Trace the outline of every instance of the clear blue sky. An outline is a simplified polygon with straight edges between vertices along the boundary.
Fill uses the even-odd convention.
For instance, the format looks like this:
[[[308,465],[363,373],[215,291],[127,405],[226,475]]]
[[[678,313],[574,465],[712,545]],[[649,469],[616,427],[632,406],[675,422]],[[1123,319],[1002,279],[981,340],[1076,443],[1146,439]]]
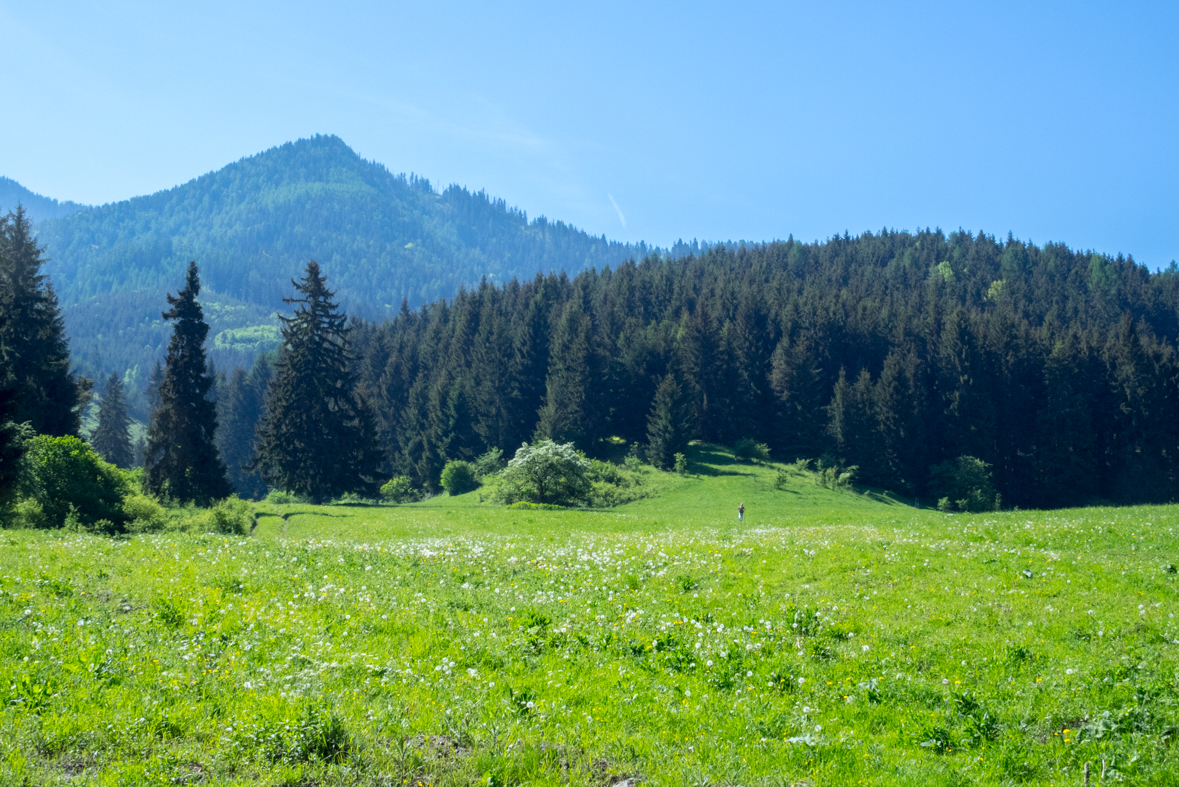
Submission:
[[[482,189],[526,210],[624,240],[728,239],[821,238],[846,231],[957,227],[1132,256],[1154,268],[1179,258],[1179,3],[722,3],[392,3],[66,3],[0,0],[0,57],[5,113],[0,129],[0,173],[52,198],[101,203],[167,188],[274,145],[316,133],[336,133],[366,158],[446,184]]]

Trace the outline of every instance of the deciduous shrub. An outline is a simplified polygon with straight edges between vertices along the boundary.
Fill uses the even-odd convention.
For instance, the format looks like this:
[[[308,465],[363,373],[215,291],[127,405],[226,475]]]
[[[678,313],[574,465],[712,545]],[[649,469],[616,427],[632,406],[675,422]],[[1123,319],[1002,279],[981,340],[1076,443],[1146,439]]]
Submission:
[[[991,465],[973,456],[961,456],[954,460],[948,460],[931,467],[930,487],[935,497],[945,501],[939,503],[939,510],[978,512],[996,510],[1000,507],[1000,500],[991,480]]]
[[[763,462],[768,462],[770,459],[770,451],[767,445],[746,437],[738,440],[734,445],[733,450],[734,456],[738,461]]]
[[[461,460],[452,460],[447,462],[441,474],[441,484],[450,496],[457,496],[477,489],[479,485],[475,464]]]
[[[124,512],[128,518],[128,530],[135,532],[156,532],[164,529],[168,522],[165,510],[158,502],[151,498],[141,494],[132,492],[125,497],[123,507]]]
[[[383,499],[394,504],[400,504],[412,501],[414,497],[414,490],[411,482],[409,478],[405,476],[397,476],[392,478],[380,488],[380,493]]]
[[[130,519],[124,509],[124,501],[129,491],[125,478],[117,468],[99,458],[85,442],[75,437],[53,437],[42,435],[29,439],[22,463],[20,490],[27,502],[19,508],[25,526],[52,528],[66,527],[67,523],[82,529],[104,532],[123,530]]]
[[[210,530],[221,534],[242,536],[247,535],[251,532],[253,521],[249,508],[249,504],[234,495],[226,499],[218,502],[209,509],[207,522]]]

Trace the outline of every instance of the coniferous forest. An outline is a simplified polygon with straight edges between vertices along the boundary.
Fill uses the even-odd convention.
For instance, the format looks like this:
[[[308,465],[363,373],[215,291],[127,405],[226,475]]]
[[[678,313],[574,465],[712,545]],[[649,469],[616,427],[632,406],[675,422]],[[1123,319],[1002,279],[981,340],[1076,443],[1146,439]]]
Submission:
[[[287,284],[297,316],[282,320],[280,346],[243,368],[215,370],[206,360],[208,334],[197,265],[190,264],[178,296],[157,295],[173,334],[165,365],[157,365],[140,390],[128,390],[116,373],[102,385],[95,447],[118,466],[146,460],[145,489],[169,499],[209,502],[230,492],[260,498],[272,485],[320,499],[348,492],[371,494],[383,478],[402,477],[424,492],[437,492],[446,462],[515,451],[523,442],[546,438],[602,456],[623,440],[657,466],[669,467],[691,439],[763,447],[777,460],[809,459],[864,483],[932,504],[946,494],[948,479],[970,472],[987,476],[1002,506],[1038,507],[1171,501],[1179,494],[1179,269],[1151,272],[1133,260],[964,232],[885,232],[812,243],[718,246],[674,259],[664,254],[613,266],[475,286],[411,310],[407,300],[390,320],[347,319],[336,300],[331,264],[307,263],[305,279]],[[54,287],[41,269],[47,258],[20,210],[4,220],[3,391],[4,452],[21,441],[20,428],[47,435],[77,435],[93,383],[73,372]],[[126,403],[136,397],[148,403],[151,424],[146,445],[131,450]],[[355,454],[337,457],[329,479],[299,457],[345,445]]]
[[[809,244],[791,241],[741,249],[718,249],[672,261],[652,259],[569,278],[559,274],[496,286],[487,283],[381,323],[357,322],[353,334],[359,385],[374,404],[389,471],[432,490],[447,459],[470,459],[493,447],[509,452],[534,436],[573,442],[592,455],[602,440],[615,437],[646,444],[678,422],[688,437],[729,444],[746,437],[768,445],[776,459],[815,458],[832,465],[858,466],[858,480],[920,498],[935,494],[936,468],[966,455],[988,463],[1004,506],[1065,506],[1097,501],[1128,503],[1171,500],[1177,495],[1179,436],[1179,271],[1153,273],[1129,260],[963,232],[884,232]]]

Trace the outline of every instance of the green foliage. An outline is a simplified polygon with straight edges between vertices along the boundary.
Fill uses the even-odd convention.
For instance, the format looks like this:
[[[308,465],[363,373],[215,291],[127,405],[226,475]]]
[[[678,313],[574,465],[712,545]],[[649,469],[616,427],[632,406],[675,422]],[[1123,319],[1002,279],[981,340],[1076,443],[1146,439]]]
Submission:
[[[176,296],[166,295],[170,310],[163,314],[164,319],[175,322],[165,359],[163,377],[158,390],[160,404],[151,414],[144,465],[144,489],[157,498],[205,505],[229,495],[231,490],[224,465],[214,441],[217,428],[216,404],[208,397],[214,382],[207,368],[204,344],[209,328],[204,320],[201,304],[195,299],[201,291],[197,265],[193,261],[187,268],[184,286]]]
[[[687,459],[684,453],[678,451],[674,456],[674,472],[681,476],[686,476],[688,472],[688,466]]]
[[[131,492],[124,497],[123,510],[129,522],[128,529],[133,532],[156,532],[164,529],[169,525],[165,509],[156,501],[151,498],[136,492]]]
[[[376,424],[368,401],[357,394],[355,374],[350,370],[349,329],[315,260],[308,262],[304,278],[294,284],[298,297],[285,299],[296,306],[293,318],[282,318],[283,349],[267,392],[264,418],[257,434],[257,462],[268,484],[320,501],[352,492],[365,496],[375,496],[381,456],[376,444]]]
[[[475,463],[476,476],[481,479],[499,472],[504,468],[506,464],[503,459],[503,451],[496,447],[493,447],[483,454],[479,456]]]
[[[395,476],[380,487],[380,493],[383,499],[394,504],[401,504],[410,502],[415,498],[416,494],[411,482],[409,478],[405,476]]]
[[[814,479],[816,484],[833,491],[845,491],[851,489],[859,468],[854,465],[846,467],[826,457],[819,461]]]
[[[130,421],[124,396],[122,379],[117,375],[112,373],[106,384],[106,388],[99,406],[98,423],[90,442],[95,451],[106,461],[122,469],[128,469],[136,462],[130,436]]]
[[[441,485],[450,496],[457,496],[473,491],[479,487],[476,464],[461,460],[452,460],[447,462],[441,474]]]
[[[124,512],[124,501],[129,491],[126,481],[118,469],[99,458],[85,442],[75,437],[53,437],[42,435],[30,439],[22,463],[21,495],[28,501],[20,511],[20,516],[28,527],[61,528],[73,523],[84,529],[122,529],[131,518]]]
[[[604,508],[617,506],[649,496],[652,492],[644,482],[644,474],[641,468],[625,464],[621,467],[613,463],[596,460],[589,460],[589,466],[586,472],[586,479],[590,482],[591,488],[586,502],[591,507]]]
[[[9,421],[18,424],[28,423],[36,433],[54,436],[79,434],[82,408],[90,398],[91,381],[72,374],[65,329],[59,311],[57,296],[42,268],[46,260],[23,207],[17,206],[15,211],[0,217],[0,361],[0,385],[11,392],[10,411],[0,421],[0,426]]]
[[[765,463],[770,461],[770,449],[766,444],[758,442],[751,438],[745,437],[736,441],[733,448],[734,457],[740,461],[757,462]]]
[[[267,494],[267,486],[259,469],[254,467],[256,430],[263,416],[265,395],[272,373],[271,359],[261,355],[248,373],[240,367],[234,370],[227,383],[219,385],[217,406],[218,426],[216,441],[219,452],[226,464],[229,480],[239,496],[258,500]]]
[[[674,466],[676,456],[685,450],[692,435],[691,412],[681,387],[674,375],[668,374],[661,380],[654,397],[647,423],[647,458],[655,467],[668,470]]]
[[[509,504],[521,501],[567,505],[585,501],[592,487],[586,473],[590,468],[589,462],[579,454],[571,443],[559,444],[549,440],[542,440],[532,444],[524,443],[501,474],[496,490],[499,499]]]
[[[245,536],[250,534],[254,521],[249,504],[233,495],[214,504],[208,511],[208,526],[211,532],[226,535]]]
[[[972,456],[962,456],[956,459],[940,463],[931,468],[931,489],[939,500],[939,510],[977,512],[998,510],[1000,501],[991,481],[991,465]]]

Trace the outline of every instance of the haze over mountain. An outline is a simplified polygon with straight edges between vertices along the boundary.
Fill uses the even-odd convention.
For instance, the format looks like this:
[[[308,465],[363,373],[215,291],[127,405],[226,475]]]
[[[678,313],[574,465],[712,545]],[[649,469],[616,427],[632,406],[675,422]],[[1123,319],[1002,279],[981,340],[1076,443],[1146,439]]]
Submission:
[[[33,192],[10,178],[0,176],[0,215],[15,210],[18,204],[23,206],[31,221],[35,222],[65,216],[89,208],[89,206],[69,201],[60,202]]]
[[[362,159],[336,136],[317,136],[270,149],[166,191],[88,209],[39,197],[9,180],[1,181],[0,203],[24,201],[51,262],[45,267],[61,299],[74,361],[85,374],[131,373],[128,383],[140,385],[148,367],[162,354],[169,328],[160,319],[165,293],[180,288],[188,260],[199,262],[203,287],[202,298],[213,332],[213,357],[220,367],[243,362],[278,339],[274,314],[309,258],[319,261],[348,313],[375,319],[395,313],[406,298],[411,306],[456,293],[460,287],[560,270],[574,274],[587,267],[600,268],[651,253],[650,246],[617,243],[541,217],[532,220],[501,200],[454,185],[436,192],[428,180],[391,172],[382,165]]]

